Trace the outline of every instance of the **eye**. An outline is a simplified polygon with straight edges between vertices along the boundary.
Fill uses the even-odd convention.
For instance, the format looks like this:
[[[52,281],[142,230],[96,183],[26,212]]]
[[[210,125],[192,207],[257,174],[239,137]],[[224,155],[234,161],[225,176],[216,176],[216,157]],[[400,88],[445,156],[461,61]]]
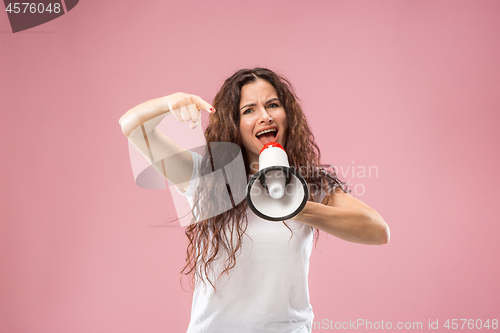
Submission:
[[[251,110],[253,109],[250,108],[246,109],[246,110],[241,113],[243,114],[247,114],[253,111]]]
[[[276,108],[280,107],[279,104],[275,103],[272,103],[268,105],[268,108]]]

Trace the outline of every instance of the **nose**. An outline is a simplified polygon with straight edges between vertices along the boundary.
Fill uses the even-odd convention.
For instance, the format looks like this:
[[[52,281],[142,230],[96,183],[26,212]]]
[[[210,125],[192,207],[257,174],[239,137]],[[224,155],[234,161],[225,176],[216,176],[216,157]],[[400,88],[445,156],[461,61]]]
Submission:
[[[263,109],[260,109],[259,122],[261,124],[270,123],[272,122],[272,118],[271,117],[265,108],[261,108]]]

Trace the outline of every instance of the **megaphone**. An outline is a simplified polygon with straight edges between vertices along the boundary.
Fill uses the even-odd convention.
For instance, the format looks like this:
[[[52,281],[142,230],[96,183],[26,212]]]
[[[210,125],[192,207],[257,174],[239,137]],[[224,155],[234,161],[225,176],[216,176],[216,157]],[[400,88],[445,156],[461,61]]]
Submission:
[[[286,152],[282,146],[275,142],[268,142],[262,149],[259,155],[259,170],[250,180],[247,186],[246,193],[246,199],[249,207],[257,216],[270,221],[283,221],[291,218],[297,215],[304,207],[308,199],[309,193],[307,184],[304,178],[294,169],[290,168]]]

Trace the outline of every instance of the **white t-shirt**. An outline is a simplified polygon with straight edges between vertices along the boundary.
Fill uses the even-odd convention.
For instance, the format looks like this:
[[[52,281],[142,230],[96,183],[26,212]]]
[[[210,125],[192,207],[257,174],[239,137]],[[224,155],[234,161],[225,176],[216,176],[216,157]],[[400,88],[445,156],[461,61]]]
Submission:
[[[236,266],[229,271],[229,277],[225,274],[216,284],[216,293],[208,282],[204,285],[198,281],[195,286],[193,296],[191,318],[187,333],[298,333],[310,333],[314,315],[309,301],[308,282],[309,259],[313,246],[313,231],[310,226],[291,220],[285,221],[294,234],[281,222],[273,222],[261,219],[247,208],[248,225],[242,240],[242,249],[236,259]],[[192,180],[184,194],[192,206],[192,199],[198,184],[199,166],[202,156],[192,152],[194,164]],[[222,271],[223,259],[217,259],[214,265],[216,276]]]

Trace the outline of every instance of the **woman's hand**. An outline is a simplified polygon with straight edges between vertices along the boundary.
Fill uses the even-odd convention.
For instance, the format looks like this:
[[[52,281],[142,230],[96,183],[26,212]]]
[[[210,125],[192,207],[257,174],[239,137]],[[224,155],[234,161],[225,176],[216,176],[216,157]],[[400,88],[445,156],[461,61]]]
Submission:
[[[165,97],[167,101],[168,108],[179,122],[187,121],[191,121],[190,127],[193,129],[199,125],[201,121],[201,117],[200,110],[205,110],[211,113],[215,113],[215,109],[208,103],[198,96],[179,92]]]
[[[142,125],[146,126],[144,131],[148,132],[154,129],[167,114],[171,112],[179,122],[187,121],[191,121],[191,128],[195,128],[201,121],[200,112],[201,108],[212,113],[216,110],[208,103],[199,97],[195,95],[178,92],[171,95],[150,100],[140,104],[126,112],[120,119],[119,123],[125,136],[130,137],[131,133]]]

